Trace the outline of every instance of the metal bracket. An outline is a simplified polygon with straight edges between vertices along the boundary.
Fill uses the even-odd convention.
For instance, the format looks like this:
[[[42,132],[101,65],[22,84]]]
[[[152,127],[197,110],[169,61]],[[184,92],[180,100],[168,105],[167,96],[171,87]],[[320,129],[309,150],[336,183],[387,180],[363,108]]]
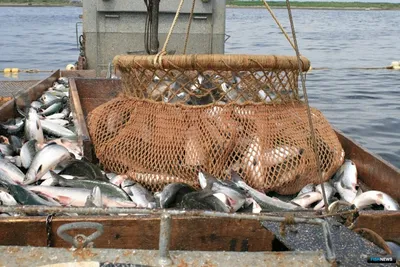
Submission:
[[[64,224],[57,229],[57,235],[65,241],[71,244],[76,248],[93,247],[93,242],[97,238],[103,234],[104,230],[103,225],[99,223],[89,222],[76,222],[74,223]],[[97,231],[88,236],[82,235],[84,234],[79,234],[74,237],[65,232],[71,230],[76,230],[79,229],[96,229]]]

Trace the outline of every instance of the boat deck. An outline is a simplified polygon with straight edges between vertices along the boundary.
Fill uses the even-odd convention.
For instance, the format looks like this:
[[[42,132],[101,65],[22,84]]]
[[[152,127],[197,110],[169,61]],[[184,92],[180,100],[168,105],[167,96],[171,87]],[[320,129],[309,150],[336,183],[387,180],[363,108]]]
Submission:
[[[40,81],[38,80],[24,80],[20,81],[0,81],[0,97],[8,97],[16,95],[18,92],[26,90],[34,85]]]

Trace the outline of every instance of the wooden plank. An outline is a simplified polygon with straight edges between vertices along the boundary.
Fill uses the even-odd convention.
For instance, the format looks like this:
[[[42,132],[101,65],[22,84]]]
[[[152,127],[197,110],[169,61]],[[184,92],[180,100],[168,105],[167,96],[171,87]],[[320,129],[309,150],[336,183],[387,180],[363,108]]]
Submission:
[[[170,249],[175,250],[226,251],[263,251],[282,250],[281,243],[276,241],[273,234],[266,230],[258,221],[250,220],[240,220],[217,218],[187,217],[189,218],[175,217],[172,222],[171,241]],[[104,228],[104,233],[94,243],[96,248],[154,249],[158,249],[160,220],[158,217],[128,216],[82,216],[78,217],[54,217],[52,224],[52,243],[54,247],[72,247],[56,235],[57,228],[65,223],[78,222],[100,222]],[[14,218],[0,218],[0,245],[37,246],[46,246],[47,240],[45,217],[14,217]],[[94,230],[80,230],[68,232],[73,236],[79,233],[89,235]]]
[[[370,188],[374,190],[382,191],[388,194],[399,202],[400,202],[400,191],[397,186],[400,181],[400,171],[395,167],[378,156],[374,155],[363,148],[354,141],[346,136],[340,131],[335,129],[336,133],[345,152],[346,158],[351,159],[356,164],[359,178],[361,180]]]
[[[0,121],[5,121],[8,119],[13,118],[17,116],[15,108],[16,103],[22,110],[33,101],[38,99],[43,93],[46,90],[59,78],[59,71],[57,70],[51,75],[47,78],[37,83],[31,87],[26,90],[19,93],[12,99],[0,107]]]
[[[71,111],[73,116],[74,122],[78,137],[78,142],[81,147],[83,147],[83,156],[87,158],[89,161],[93,162],[95,158],[88,130],[86,124],[85,117],[83,113],[81,104],[79,96],[76,85],[75,79],[69,79],[70,85],[70,103]]]
[[[71,79],[71,107],[73,114],[77,114],[77,128],[80,132],[80,135],[78,139],[80,139],[83,147],[83,152],[85,157],[92,162],[96,162],[96,158],[94,150],[86,124],[86,118],[90,111],[116,97],[120,90],[121,86],[120,80],[106,79]]]
[[[367,228],[375,232],[380,235],[383,239],[387,240],[394,239],[400,239],[400,211],[388,211],[384,212],[380,211],[362,211],[357,219],[355,224],[355,228]]]
[[[94,70],[61,70],[60,73],[61,73],[60,75],[61,77],[74,78],[96,78],[96,71]]]

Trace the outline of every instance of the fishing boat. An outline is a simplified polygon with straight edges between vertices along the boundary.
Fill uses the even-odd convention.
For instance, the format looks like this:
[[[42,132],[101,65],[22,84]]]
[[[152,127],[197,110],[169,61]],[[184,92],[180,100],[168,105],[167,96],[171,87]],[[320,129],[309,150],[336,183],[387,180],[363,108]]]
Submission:
[[[299,266],[329,266],[335,263],[341,266],[362,266],[371,258],[386,256],[384,251],[376,245],[379,241],[371,242],[345,227],[329,219],[310,217],[308,212],[300,212],[294,216],[286,214],[240,214],[204,211],[189,211],[153,209],[41,207],[14,207],[12,211],[37,214],[33,216],[0,217],[0,266],[50,266],[69,262],[71,266],[121,266],[117,264],[135,264],[139,266],[275,266],[281,264]],[[96,158],[87,125],[87,115],[98,106],[116,97],[122,89],[122,80],[101,77],[109,65],[109,58],[116,54],[97,56],[101,45],[88,47],[92,40],[99,42],[98,33],[86,36],[86,57],[79,59],[83,66],[85,62],[91,70],[57,71],[19,94],[0,107],[0,116],[2,121],[18,116],[16,106],[21,109],[36,99],[60,77],[69,77],[71,107],[79,143],[83,148],[84,156],[94,162]],[[352,160],[357,166],[359,180],[363,187],[385,192],[400,202],[400,192],[397,188],[397,183],[400,179],[400,171],[389,163],[365,149],[335,128],[336,134],[345,152],[345,157]],[[400,231],[400,211],[375,211],[359,211],[353,223],[353,229],[371,231],[384,240],[398,240]],[[84,1],[84,9],[91,5],[97,7],[97,12],[84,12],[84,19],[93,20],[100,25],[106,25],[105,32],[114,28],[104,21],[124,19],[126,10],[147,13],[148,9],[139,9],[130,1],[94,1]],[[221,1],[203,1],[196,6],[199,23],[216,19]],[[178,1],[164,1],[159,9],[168,14]],[[203,53],[218,53],[218,45],[214,44]],[[121,44],[115,52],[120,53],[132,52]],[[112,42],[104,32],[101,42]],[[53,215],[61,213],[77,213],[74,216]],[[215,40],[224,36],[222,32],[216,34]],[[157,49],[155,45],[148,50]]]

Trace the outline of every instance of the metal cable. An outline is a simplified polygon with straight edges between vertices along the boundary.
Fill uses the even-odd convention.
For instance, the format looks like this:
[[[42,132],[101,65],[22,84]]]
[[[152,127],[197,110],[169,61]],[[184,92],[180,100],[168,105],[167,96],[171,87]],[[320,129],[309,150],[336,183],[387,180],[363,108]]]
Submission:
[[[151,15],[150,17],[151,8],[149,3],[148,0],[144,0],[145,6],[146,4],[147,13],[145,21],[144,41],[144,45],[146,53],[149,54],[150,54],[150,49],[149,45],[150,41],[150,35],[149,28],[151,31]]]
[[[172,33],[175,26],[181,10],[184,2],[184,0],[181,0],[179,5],[175,16],[173,22],[171,26],[165,42],[163,47],[161,51],[161,53],[166,51],[167,46]]]
[[[326,195],[325,188],[323,182],[323,175],[322,173],[320,159],[319,159],[317,143],[316,142],[315,131],[312,120],[312,116],[307,93],[304,75],[302,69],[302,64],[299,51],[295,30],[293,19],[290,6],[290,1],[286,0],[287,9],[291,27],[293,40],[294,44],[294,47],[298,61],[299,71],[300,76],[304,95],[304,100],[307,107],[307,112],[310,130],[312,140],[313,144],[314,153],[319,176],[323,195],[323,199],[325,204],[325,210],[327,214],[329,212],[328,207],[328,203]]]
[[[294,43],[292,41],[289,36],[286,32],[283,27],[278,20],[270,7],[266,1],[267,0],[263,0],[264,5],[269,12],[276,23],[282,32],[293,48],[295,51],[296,49]]]
[[[187,47],[189,36],[191,25],[193,17],[193,16],[195,5],[196,0],[193,0],[191,11],[189,19],[189,21],[186,34],[185,42],[184,47],[183,54],[186,54]]]

